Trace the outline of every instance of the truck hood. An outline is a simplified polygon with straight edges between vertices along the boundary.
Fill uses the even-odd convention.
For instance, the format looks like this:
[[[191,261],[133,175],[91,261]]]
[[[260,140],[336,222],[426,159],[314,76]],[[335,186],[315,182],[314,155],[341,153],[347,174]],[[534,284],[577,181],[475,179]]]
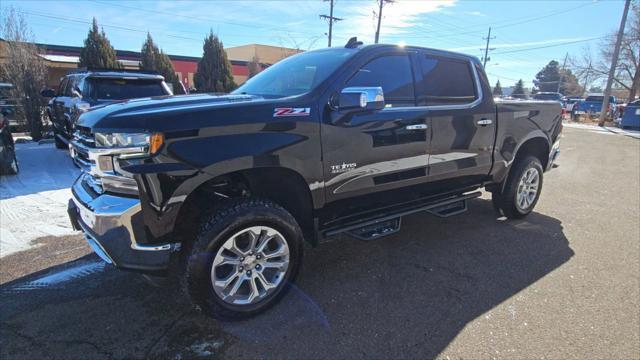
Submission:
[[[165,96],[135,99],[95,106],[80,116],[77,123],[78,126],[90,128],[98,128],[121,129],[146,127],[149,120],[160,117],[178,117],[183,114],[188,113],[212,110],[218,108],[241,105],[245,106],[250,103],[263,103],[268,100],[258,96],[250,95],[227,95],[205,94]],[[145,125],[135,119],[145,119]]]

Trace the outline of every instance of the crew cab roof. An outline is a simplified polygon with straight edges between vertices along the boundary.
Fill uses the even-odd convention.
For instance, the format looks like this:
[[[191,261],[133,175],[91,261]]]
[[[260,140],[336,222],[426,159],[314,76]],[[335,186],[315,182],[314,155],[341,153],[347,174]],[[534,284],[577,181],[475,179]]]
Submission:
[[[121,70],[85,70],[69,74],[72,75],[86,75],[87,78],[104,78],[131,79],[140,79],[157,80],[161,81],[165,79],[163,76],[156,73],[148,72],[123,71]]]
[[[428,51],[434,54],[445,57],[464,58],[471,60],[475,62],[479,62],[478,57],[470,55],[453,51],[444,50],[432,48],[416,46],[406,45],[405,46],[390,44],[372,44],[370,45],[365,45],[359,48],[361,50],[384,49],[383,48],[395,49],[399,48],[411,50],[419,50]]]

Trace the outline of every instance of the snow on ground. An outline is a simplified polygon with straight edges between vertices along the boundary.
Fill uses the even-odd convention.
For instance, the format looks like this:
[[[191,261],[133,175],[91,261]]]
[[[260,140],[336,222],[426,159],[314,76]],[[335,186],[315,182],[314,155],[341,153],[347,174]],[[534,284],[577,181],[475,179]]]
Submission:
[[[600,127],[596,125],[590,124],[577,123],[569,122],[563,122],[563,126],[573,128],[588,130],[592,132],[604,134],[617,134],[629,136],[635,138],[640,139],[640,131],[636,130],[631,130],[623,129],[616,127],[604,126],[606,127]]]
[[[33,246],[32,241],[38,238],[46,236],[60,236],[74,233],[68,218],[66,210],[68,201],[71,196],[70,187],[75,179],[79,175],[79,171],[72,163],[67,151],[56,149],[53,144],[39,144],[32,143],[16,144],[16,152],[20,169],[19,175],[13,176],[0,176],[0,258],[27,249]]]

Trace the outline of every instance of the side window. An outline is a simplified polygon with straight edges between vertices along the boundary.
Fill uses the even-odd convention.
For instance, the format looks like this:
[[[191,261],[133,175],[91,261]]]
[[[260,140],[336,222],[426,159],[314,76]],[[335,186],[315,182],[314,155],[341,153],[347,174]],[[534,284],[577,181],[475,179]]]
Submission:
[[[380,86],[383,88],[385,99],[387,106],[397,107],[402,106],[415,106],[414,87],[413,77],[409,57],[406,55],[389,55],[374,59],[359,69],[357,73],[347,82],[347,86]]]
[[[418,103],[421,105],[454,105],[467,104],[473,102],[477,97],[475,84],[469,62],[461,60],[439,57],[422,55],[420,58],[420,66],[422,70],[423,79],[418,88]]]

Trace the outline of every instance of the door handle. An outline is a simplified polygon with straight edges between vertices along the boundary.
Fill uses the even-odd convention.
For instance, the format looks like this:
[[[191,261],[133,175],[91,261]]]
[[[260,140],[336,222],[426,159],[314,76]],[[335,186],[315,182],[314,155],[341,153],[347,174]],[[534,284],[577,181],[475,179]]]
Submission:
[[[479,125],[484,126],[492,124],[494,122],[490,119],[483,118],[477,121],[478,126]]]
[[[418,130],[423,130],[427,129],[428,126],[425,124],[417,124],[413,125],[408,125],[404,128],[407,130],[413,131]]]

